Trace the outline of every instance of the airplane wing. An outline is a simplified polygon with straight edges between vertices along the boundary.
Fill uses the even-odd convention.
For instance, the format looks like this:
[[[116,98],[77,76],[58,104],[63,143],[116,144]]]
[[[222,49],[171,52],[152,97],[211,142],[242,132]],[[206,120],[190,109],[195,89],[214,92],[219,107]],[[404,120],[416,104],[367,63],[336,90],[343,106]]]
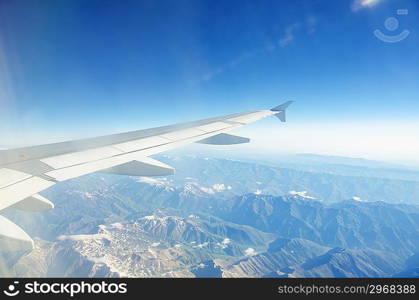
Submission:
[[[151,158],[149,156],[184,145],[196,142],[206,144],[221,145],[247,143],[249,139],[232,135],[227,132],[268,116],[275,116],[285,123],[285,110],[293,101],[289,101],[270,110],[253,111],[229,115],[180,124],[80,140],[14,149],[0,150],[0,213],[7,209],[15,209],[27,211],[39,211],[52,209],[55,205],[37,193],[59,182],[93,172],[102,172],[125,175],[140,176],[162,176],[174,174],[174,168]],[[21,228],[4,217],[0,215],[0,247],[6,246],[11,250],[33,249],[33,241]]]

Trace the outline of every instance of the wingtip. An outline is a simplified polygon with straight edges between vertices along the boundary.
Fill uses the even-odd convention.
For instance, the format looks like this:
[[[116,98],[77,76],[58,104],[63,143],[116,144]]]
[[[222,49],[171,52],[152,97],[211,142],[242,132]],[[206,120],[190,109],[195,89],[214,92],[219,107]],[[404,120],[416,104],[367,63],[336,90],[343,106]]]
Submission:
[[[271,109],[271,111],[283,111],[295,101],[288,101]]]

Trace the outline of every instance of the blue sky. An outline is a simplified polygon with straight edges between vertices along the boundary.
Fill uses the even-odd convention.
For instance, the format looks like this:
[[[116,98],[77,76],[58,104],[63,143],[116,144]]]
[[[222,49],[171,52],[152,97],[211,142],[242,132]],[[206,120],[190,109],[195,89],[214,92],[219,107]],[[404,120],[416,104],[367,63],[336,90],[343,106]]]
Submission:
[[[151,127],[242,111],[269,108],[287,100],[295,100],[286,125],[270,120],[263,121],[240,131],[256,139],[250,147],[269,146],[269,151],[309,152],[395,159],[407,158],[419,161],[419,137],[416,131],[419,113],[418,81],[419,77],[419,4],[416,0],[266,1],[93,1],[46,1],[0,1],[0,145],[47,142]],[[406,29],[411,32],[406,39],[397,43],[385,43],[372,34],[377,29],[388,35],[398,34]],[[393,31],[385,28],[384,21],[390,17],[397,18],[400,27]],[[398,15],[396,9],[408,9],[408,14]]]

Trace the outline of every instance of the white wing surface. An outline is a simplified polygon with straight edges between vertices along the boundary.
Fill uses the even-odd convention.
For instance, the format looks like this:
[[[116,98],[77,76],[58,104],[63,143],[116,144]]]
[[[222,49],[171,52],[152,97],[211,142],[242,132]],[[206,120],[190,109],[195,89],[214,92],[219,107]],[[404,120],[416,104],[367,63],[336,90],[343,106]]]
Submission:
[[[117,174],[139,176],[157,176],[170,175],[174,173],[174,168],[148,157],[152,155],[195,142],[218,145],[246,143],[249,139],[228,134],[232,130],[268,116],[277,116],[281,121],[285,122],[285,110],[293,101],[289,101],[270,110],[253,111],[229,115],[192,122],[99,137],[87,139],[7,150],[0,150],[0,213],[7,209],[15,209],[31,211],[40,211],[53,208],[53,203],[37,194],[58,182],[94,172],[103,172]],[[20,250],[31,249],[33,242],[29,236],[18,226],[0,215],[0,249],[6,244],[13,250]]]

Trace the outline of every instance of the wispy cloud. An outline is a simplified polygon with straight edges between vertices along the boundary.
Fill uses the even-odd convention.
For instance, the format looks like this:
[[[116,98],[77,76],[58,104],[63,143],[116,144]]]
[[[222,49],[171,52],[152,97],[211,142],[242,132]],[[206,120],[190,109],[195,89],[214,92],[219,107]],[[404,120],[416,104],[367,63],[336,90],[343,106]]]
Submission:
[[[351,9],[353,11],[358,11],[365,8],[369,8],[373,7],[379,3],[383,1],[384,0],[355,0],[352,2]]]
[[[249,59],[261,52],[263,52],[263,50],[259,49],[257,50],[249,51],[242,54],[224,65],[217,68],[212,71],[205,74],[202,78],[203,81],[208,81],[212,79],[214,77],[224,72],[229,69],[232,69],[243,62],[244,61]]]
[[[309,35],[314,34],[316,30],[316,28],[318,21],[317,17],[310,15],[303,21],[305,22],[296,22],[286,27],[284,35],[279,39],[278,44],[280,48],[284,48],[290,44],[295,40],[297,32],[300,28],[304,30],[304,28]]]
[[[299,26],[299,23],[295,23],[286,27],[284,36],[278,42],[280,47],[283,48],[285,47],[294,41],[295,37],[294,34],[296,30]]]
[[[317,17],[313,16],[308,16],[306,20],[307,32],[309,34],[314,34],[316,31],[316,26],[318,22],[318,21]]]
[[[203,81],[208,81],[212,79],[214,77],[223,72],[224,72],[224,68],[220,67],[212,71],[205,74],[204,75],[202,78]]]
[[[284,34],[277,40],[271,43],[264,48],[257,49],[252,51],[245,52],[224,65],[221,66],[203,75],[201,79],[203,81],[208,81],[230,69],[234,68],[245,61],[251,59],[257,55],[265,53],[274,51],[280,48],[284,48],[291,44],[296,38],[297,31],[301,29],[307,29],[306,33],[310,35],[315,33],[318,20],[315,16],[309,16],[302,22],[296,22],[289,25],[285,27]]]

